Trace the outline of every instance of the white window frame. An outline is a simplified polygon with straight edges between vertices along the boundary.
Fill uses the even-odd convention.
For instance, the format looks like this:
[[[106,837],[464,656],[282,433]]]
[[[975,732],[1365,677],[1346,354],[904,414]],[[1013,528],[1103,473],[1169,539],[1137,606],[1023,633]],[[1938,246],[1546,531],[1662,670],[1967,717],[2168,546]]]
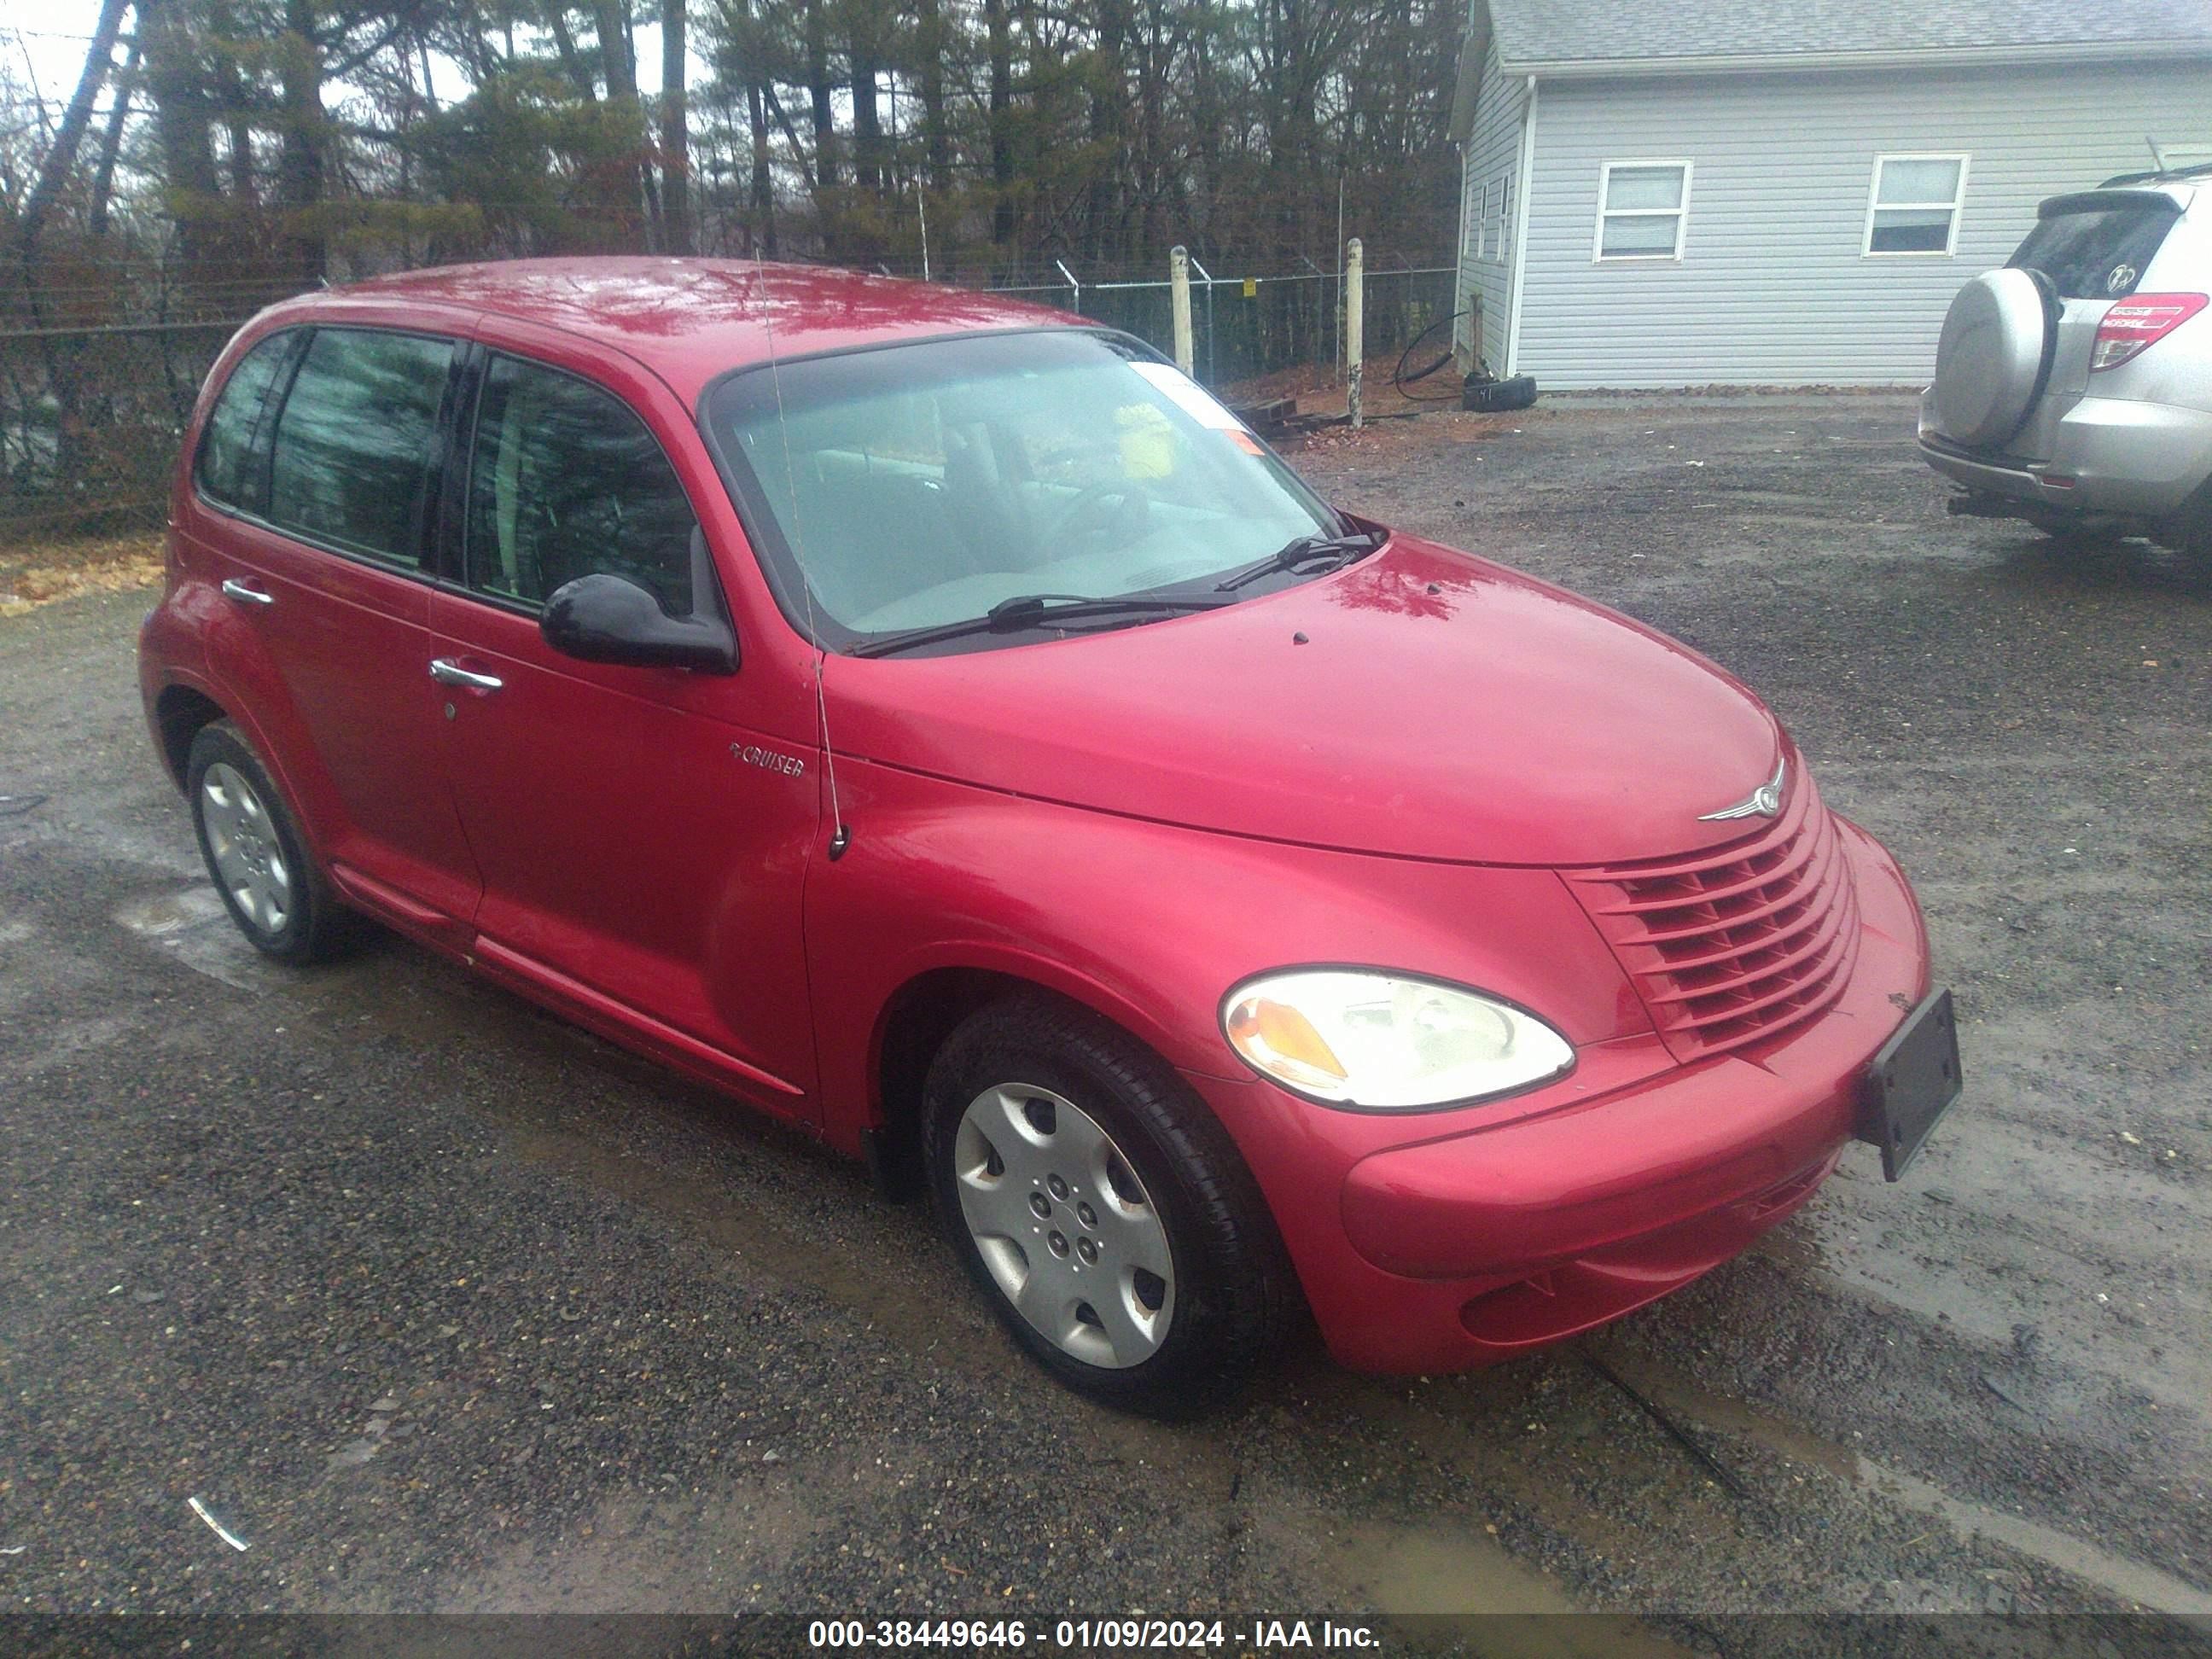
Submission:
[[[1649,264],[1680,262],[1686,241],[1686,222],[1691,203],[1693,161],[1687,158],[1613,159],[1602,162],[1592,247],[1592,263]],[[1672,209],[1613,209],[1608,207],[1611,173],[1617,169],[1627,170],[1674,167],[1681,172],[1682,184],[1679,207]],[[1603,250],[1605,227],[1609,217],[1674,217],[1675,224],[1674,245],[1671,252],[1624,253],[1607,254]]]
[[[1512,173],[1509,170],[1500,173],[1486,191],[1486,204],[1493,197],[1497,204],[1491,216],[1494,230],[1492,239],[1491,262],[1501,265],[1507,264],[1510,236],[1512,181]]]
[[[1874,158],[1862,242],[1863,258],[1945,258],[1955,257],[1971,164],[1971,154],[1961,152],[1880,153]],[[1949,201],[1880,203],[1879,193],[1884,167],[1891,161],[1957,161],[1959,169],[1954,195]],[[1898,250],[1875,250],[1871,245],[1877,210],[1930,210],[1948,208],[1950,217],[1946,245],[1942,249]]]

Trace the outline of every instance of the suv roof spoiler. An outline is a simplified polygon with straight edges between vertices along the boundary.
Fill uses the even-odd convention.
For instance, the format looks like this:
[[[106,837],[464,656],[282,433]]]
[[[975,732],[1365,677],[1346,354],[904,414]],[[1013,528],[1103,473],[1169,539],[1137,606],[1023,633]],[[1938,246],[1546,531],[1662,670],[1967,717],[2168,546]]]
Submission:
[[[2195,179],[2212,176],[2212,161],[2178,167],[2164,168],[2120,175],[2105,180],[2100,188],[2108,189],[2118,186]]]
[[[2080,191],[2048,198],[2039,204],[2036,216],[2039,221],[2074,214],[2129,207],[2160,209],[2177,216],[2183,211],[2183,204],[2169,194],[2156,189],[2104,186],[2093,191]]]

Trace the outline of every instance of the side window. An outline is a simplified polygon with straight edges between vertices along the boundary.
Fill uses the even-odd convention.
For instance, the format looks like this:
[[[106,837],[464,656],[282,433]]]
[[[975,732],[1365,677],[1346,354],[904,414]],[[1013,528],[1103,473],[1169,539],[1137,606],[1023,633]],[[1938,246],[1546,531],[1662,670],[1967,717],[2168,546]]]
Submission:
[[[1682,258],[1692,167],[1687,160],[1609,161],[1601,163],[1598,220],[1593,260],[1678,260]]]
[[[220,504],[259,512],[259,482],[253,463],[253,441],[264,399],[297,338],[289,330],[258,343],[234,367],[206,422],[197,460],[196,478],[204,496]]]
[[[274,524],[357,554],[413,568],[420,565],[421,526],[437,421],[453,349],[448,340],[357,328],[317,331],[283,403],[275,434],[269,519]]]
[[[672,617],[693,613],[690,541],[696,519],[671,463],[638,416],[612,394],[568,374],[503,356],[495,358],[481,393],[471,474],[466,551],[468,584],[478,591],[536,605],[569,580],[593,572],[622,575],[648,589]]]
[[[1864,256],[1905,254],[1949,255],[1954,252],[1969,158],[1965,155],[1879,155],[1875,163],[1863,250]]]

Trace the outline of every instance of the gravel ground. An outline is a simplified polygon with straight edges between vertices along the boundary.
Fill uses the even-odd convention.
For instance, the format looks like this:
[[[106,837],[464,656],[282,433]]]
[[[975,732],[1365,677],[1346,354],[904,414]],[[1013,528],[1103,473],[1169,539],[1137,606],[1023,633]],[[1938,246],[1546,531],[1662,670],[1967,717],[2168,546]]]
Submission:
[[[2026,529],[1946,517],[1896,397],[1552,403],[1510,418],[1442,414],[1309,441],[1292,459],[1343,503],[1557,579],[1678,635],[1747,678],[1791,726],[1832,801],[1890,842],[1917,880],[1961,1017],[1970,1091],[1905,1184],[1856,1147],[1822,1196],[1747,1256],[1582,1347],[1462,1377],[1388,1382],[1341,1374],[1309,1341],[1221,1421],[1168,1428],[1104,1414],[1040,1382],[978,1308],[918,1211],[878,1202],[860,1172],[397,941],[308,975],[264,964],[223,920],[138,720],[131,654],[146,594],[87,595],[0,626],[0,1605],[32,1612],[761,1611],[817,1615],[1388,1613],[1400,1638],[1504,1652],[1934,1650],[2012,1624],[1746,1620],[1757,1613],[2212,1612],[2212,1296],[2211,989],[2212,580],[2141,544],[2061,556]],[[1578,1609],[1620,1622],[1458,1627],[1450,1615]],[[2128,1650],[2154,1626],[2051,1626]],[[252,1546],[234,1551],[188,1504]]]

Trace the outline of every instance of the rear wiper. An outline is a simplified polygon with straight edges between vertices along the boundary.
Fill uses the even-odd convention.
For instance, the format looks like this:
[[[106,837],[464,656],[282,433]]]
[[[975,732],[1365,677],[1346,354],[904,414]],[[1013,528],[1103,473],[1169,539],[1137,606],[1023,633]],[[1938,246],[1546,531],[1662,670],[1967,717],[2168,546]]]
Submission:
[[[1274,553],[1237,570],[1216,584],[1217,592],[1233,591],[1270,574],[1291,571],[1322,557],[1333,556],[1337,560],[1332,569],[1376,547],[1384,538],[1382,532],[1358,532],[1339,535],[1306,534],[1294,538]]]
[[[996,604],[982,617],[888,635],[854,647],[850,655],[876,658],[921,646],[984,633],[1016,631],[1072,620],[1116,616],[1154,614],[1168,615],[1219,608],[1231,602],[1209,597],[1127,596],[1116,598],[1054,593],[1018,595]]]

